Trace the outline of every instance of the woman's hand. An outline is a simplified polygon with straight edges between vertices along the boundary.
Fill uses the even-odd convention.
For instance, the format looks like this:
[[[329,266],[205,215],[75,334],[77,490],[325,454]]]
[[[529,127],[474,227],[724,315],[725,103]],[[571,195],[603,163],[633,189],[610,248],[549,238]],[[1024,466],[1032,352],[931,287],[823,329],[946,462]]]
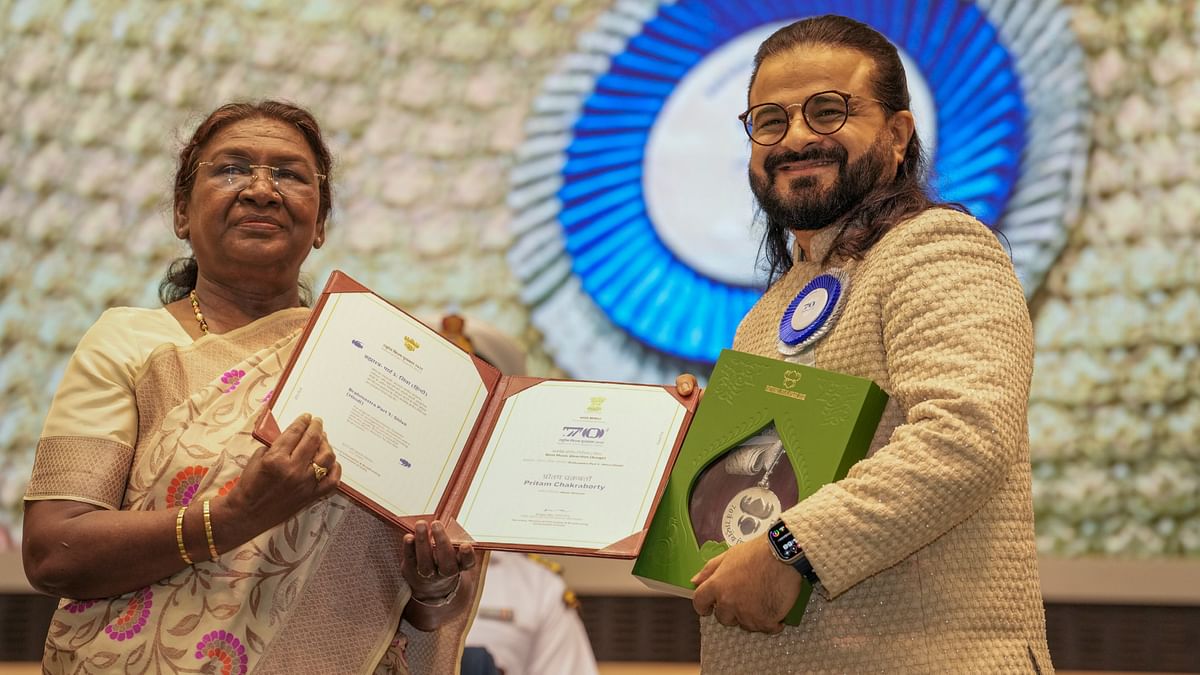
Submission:
[[[177,513],[176,508],[141,511],[111,511],[91,504],[68,500],[26,501],[23,553],[26,574],[35,587],[49,594],[76,599],[114,597],[167,577],[184,568],[175,533]],[[214,542],[219,552],[227,552],[292,516],[306,505],[336,489],[342,472],[326,439],[320,421],[305,414],[290,425],[271,446],[254,452],[241,478],[227,496],[211,498],[211,519]],[[192,560],[201,561],[209,557],[200,503],[192,503],[183,521],[183,536]],[[327,474],[318,481],[314,463],[326,468]]]
[[[285,429],[271,446],[261,448],[252,455],[240,479],[226,497],[213,500],[213,521],[222,525],[215,531],[222,534],[217,543],[221,551],[241,544],[287,519],[312,502],[333,492],[340,482],[341,468],[327,439],[320,419],[304,413]]]
[[[430,526],[424,521],[417,521],[414,534],[405,534],[403,539],[402,556],[402,572],[412,591],[413,597],[422,602],[432,603],[445,598],[459,585],[459,573],[470,569],[476,565],[474,551],[469,543],[457,548],[452,544],[441,522],[434,520]]]
[[[405,608],[404,617],[417,628],[424,631],[435,630],[449,618],[457,614],[469,605],[474,595],[474,576],[466,573],[476,566],[477,560],[472,546],[468,544],[456,547],[452,544],[441,522],[434,520],[431,525],[422,520],[416,522],[414,534],[404,534],[402,545],[401,571],[411,589],[413,601]]]

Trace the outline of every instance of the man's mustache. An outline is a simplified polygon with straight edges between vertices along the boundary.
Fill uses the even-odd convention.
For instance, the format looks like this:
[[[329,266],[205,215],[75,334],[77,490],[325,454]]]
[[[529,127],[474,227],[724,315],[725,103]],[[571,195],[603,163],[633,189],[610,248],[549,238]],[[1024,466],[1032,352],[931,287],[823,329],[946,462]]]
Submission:
[[[777,168],[785,164],[808,161],[835,161],[840,165],[844,164],[848,154],[844,148],[838,147],[827,148],[823,147],[812,147],[800,152],[789,150],[783,150],[766,158],[764,162],[764,170],[769,175],[773,175]]]

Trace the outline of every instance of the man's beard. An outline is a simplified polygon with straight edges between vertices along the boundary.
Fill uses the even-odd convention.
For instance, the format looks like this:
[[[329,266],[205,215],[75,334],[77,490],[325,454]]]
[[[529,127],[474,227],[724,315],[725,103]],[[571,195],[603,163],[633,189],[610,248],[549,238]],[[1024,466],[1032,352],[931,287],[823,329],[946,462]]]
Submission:
[[[767,158],[764,163],[765,177],[760,177],[751,169],[749,173],[751,187],[766,218],[768,230],[820,230],[837,221],[863,202],[870,193],[877,188],[885,168],[888,150],[881,137],[877,137],[866,153],[853,163],[847,163],[847,151],[841,145],[829,148],[813,147],[802,152],[784,151]],[[835,161],[839,169],[832,186],[819,192],[819,176],[803,176],[792,179],[789,187],[793,196],[789,199],[782,196],[775,187],[775,172],[778,167],[786,163],[822,160]]]

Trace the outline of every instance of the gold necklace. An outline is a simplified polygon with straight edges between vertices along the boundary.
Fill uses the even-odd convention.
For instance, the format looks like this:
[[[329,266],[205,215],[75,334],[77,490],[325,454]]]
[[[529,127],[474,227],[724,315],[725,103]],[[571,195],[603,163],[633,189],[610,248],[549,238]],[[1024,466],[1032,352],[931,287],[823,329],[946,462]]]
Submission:
[[[207,323],[201,311],[195,290],[190,290],[189,296],[195,317],[203,334],[207,335],[210,331]]]

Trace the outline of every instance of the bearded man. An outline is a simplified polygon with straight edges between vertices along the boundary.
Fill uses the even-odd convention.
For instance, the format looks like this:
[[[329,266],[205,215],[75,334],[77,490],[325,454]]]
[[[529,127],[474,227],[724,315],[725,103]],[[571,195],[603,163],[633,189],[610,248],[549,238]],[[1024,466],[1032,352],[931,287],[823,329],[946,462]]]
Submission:
[[[896,48],[872,28],[844,17],[826,16],[803,20],[779,30],[762,44],[756,55],[743,122],[753,144],[748,176],[768,226],[763,245],[772,283],[738,328],[734,349],[872,379],[891,396],[867,457],[840,479],[785,512],[767,535],[735,546],[713,560],[696,576],[695,608],[701,617],[703,671],[711,673],[912,672],[1051,672],[1034,540],[1027,412],[1033,353],[1029,312],[1011,262],[992,231],[962,210],[935,203],[929,196],[905,76]],[[806,578],[816,589],[799,626],[782,625]]]

